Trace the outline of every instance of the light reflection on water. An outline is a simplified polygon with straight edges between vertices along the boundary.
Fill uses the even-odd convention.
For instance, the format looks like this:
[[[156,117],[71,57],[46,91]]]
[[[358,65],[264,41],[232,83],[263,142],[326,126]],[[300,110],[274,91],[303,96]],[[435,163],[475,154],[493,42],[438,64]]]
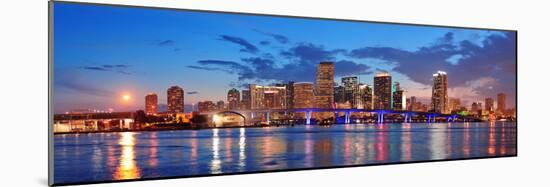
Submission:
[[[287,169],[385,163],[478,157],[516,155],[516,123],[457,123],[423,124],[413,123],[376,125],[368,124],[337,125],[330,127],[302,126],[288,127],[212,129],[185,131],[103,133],[82,135],[55,135],[55,183],[82,182],[195,175]]]

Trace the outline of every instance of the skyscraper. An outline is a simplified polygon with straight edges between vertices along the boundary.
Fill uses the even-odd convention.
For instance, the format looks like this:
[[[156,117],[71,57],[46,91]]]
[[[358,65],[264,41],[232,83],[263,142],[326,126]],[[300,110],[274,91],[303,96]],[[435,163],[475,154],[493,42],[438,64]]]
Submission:
[[[294,108],[298,109],[303,108],[313,108],[314,106],[314,88],[313,83],[305,82],[296,82],[298,83],[294,83],[294,96],[293,98]]]
[[[406,96],[404,92],[405,91],[401,89],[399,84],[397,81],[395,84],[395,90],[393,93],[393,110],[406,110]]]
[[[250,97],[251,109],[286,109],[286,87],[272,86],[263,86],[252,84],[249,85],[250,93]]]
[[[411,96],[409,100],[410,100],[410,105],[409,103],[410,108],[407,110],[413,111],[417,111],[419,107],[417,105],[417,100],[415,96]]]
[[[293,102],[293,86],[294,82],[292,81],[287,82],[289,83],[281,83],[274,85],[280,87],[285,87],[286,89],[286,105],[288,109],[292,109],[294,105]]]
[[[207,112],[216,110],[216,104],[213,103],[215,102],[209,101],[202,101],[198,102],[198,111],[201,112]]]
[[[505,111],[506,109],[506,95],[503,93],[498,93],[497,96],[497,111],[501,113],[502,115]]]
[[[359,84],[359,89],[361,101],[359,108],[362,109],[372,109],[372,88],[365,84]]]
[[[448,113],[448,94],[447,90],[448,84],[447,76],[446,72],[440,71],[439,71],[435,74],[433,74],[433,78],[432,97],[432,108],[434,112],[443,113],[445,114]]]
[[[216,105],[218,110],[224,110],[225,109],[225,105],[224,101],[221,100],[217,102]]]
[[[489,98],[491,97],[485,99],[485,110],[488,111],[494,111],[494,102],[493,98]]]
[[[183,113],[184,111],[184,90],[178,86],[171,86],[167,91],[167,98],[168,108],[168,112],[173,113]]]
[[[461,100],[458,98],[450,98],[449,101],[449,111],[451,112],[460,110],[461,106]]]
[[[242,90],[241,92],[242,97],[240,107],[240,109],[250,109],[251,107],[250,98],[251,100],[250,94],[250,90]]]
[[[240,97],[240,93],[237,89],[233,88],[228,91],[227,95],[228,109],[230,110],[234,110],[238,109],[241,102]]]
[[[342,77],[341,81],[344,88],[344,100],[345,102],[349,102],[351,104],[351,108],[357,108],[360,101],[359,88],[358,77],[354,76],[351,76],[347,77]]]
[[[314,91],[315,97],[315,103],[316,107],[321,108],[333,108],[334,98],[334,62],[320,62],[316,74],[316,82]]]
[[[145,110],[146,114],[152,115],[150,114],[155,114],[157,113],[158,103],[158,98],[156,94],[154,93],[150,93],[145,96]]]
[[[390,110],[392,106],[391,104],[392,102],[392,85],[391,76],[389,73],[385,72],[380,72],[375,75],[374,80],[374,91],[373,96],[374,104],[374,109],[377,109]]]

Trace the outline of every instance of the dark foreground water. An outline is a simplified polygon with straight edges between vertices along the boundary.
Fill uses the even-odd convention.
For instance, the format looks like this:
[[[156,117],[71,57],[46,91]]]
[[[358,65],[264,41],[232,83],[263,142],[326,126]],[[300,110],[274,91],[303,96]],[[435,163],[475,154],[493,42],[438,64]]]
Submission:
[[[334,125],[330,127],[306,126],[256,128],[211,129],[194,131],[135,132],[55,135],[55,147],[55,183],[91,182],[98,181],[183,176],[226,173],[261,171],[304,168],[418,161],[512,155],[516,155],[516,123],[497,122],[493,124],[485,123],[390,124],[378,125],[368,124]]]

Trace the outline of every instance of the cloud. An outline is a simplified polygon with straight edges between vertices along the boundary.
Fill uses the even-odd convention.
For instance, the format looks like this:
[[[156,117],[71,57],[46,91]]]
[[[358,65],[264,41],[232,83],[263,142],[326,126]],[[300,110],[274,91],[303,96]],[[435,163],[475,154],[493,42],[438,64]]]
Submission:
[[[482,77],[475,80],[468,81],[465,83],[463,85],[449,88],[449,97],[460,98],[463,103],[470,103],[476,101],[483,101],[485,97],[495,94],[494,89],[499,86],[499,82],[495,78],[489,77]]]
[[[264,35],[270,36],[271,37],[277,41],[282,44],[286,44],[290,41],[289,40],[286,36],[278,34],[271,33],[255,29],[254,30],[254,31]]]
[[[258,48],[250,43],[244,39],[237,37],[225,35],[220,35],[220,40],[236,44],[240,45],[242,47],[240,50],[241,52],[245,52],[254,54],[258,52]]]
[[[280,51],[280,55],[289,59],[297,60],[302,63],[318,63],[322,61],[326,61],[333,60],[337,54],[347,51],[343,49],[327,50],[321,45],[317,45],[310,43],[299,43],[299,44],[287,50]]]
[[[81,69],[88,70],[97,71],[112,72],[129,75],[132,74],[132,73],[127,70],[131,67],[130,65],[122,64],[104,64],[106,65],[94,66],[85,66],[81,67]]]
[[[186,93],[189,95],[192,95],[200,93],[197,91],[190,91]]]
[[[259,44],[265,46],[270,44],[270,42],[268,41],[260,41]]]
[[[103,97],[111,97],[116,94],[115,93],[111,91],[95,87],[94,85],[86,84],[81,83],[69,78],[69,79],[68,80],[67,78],[56,81],[56,86],[60,86],[71,90],[90,95],[98,96]]]
[[[175,45],[175,41],[173,40],[165,40],[158,42],[157,45],[160,46],[171,46]]]

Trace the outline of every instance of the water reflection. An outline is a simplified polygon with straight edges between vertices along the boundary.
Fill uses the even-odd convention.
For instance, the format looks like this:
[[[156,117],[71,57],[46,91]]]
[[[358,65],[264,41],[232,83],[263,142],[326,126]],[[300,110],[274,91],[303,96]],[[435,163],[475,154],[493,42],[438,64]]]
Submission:
[[[140,177],[140,171],[136,164],[134,147],[136,143],[135,136],[136,133],[130,132],[124,132],[120,134],[120,138],[118,142],[122,149],[121,154],[119,161],[119,164],[114,174],[113,178],[118,180],[123,179],[135,179]]]
[[[318,167],[397,162],[422,161],[438,159],[479,157],[497,155],[515,155],[516,148],[515,124],[464,123],[433,123],[427,124],[406,123],[375,125],[370,124],[336,125],[329,127],[305,126],[260,128],[214,129],[194,131],[167,131],[134,133],[130,132],[81,135],[55,135],[55,182],[75,182],[181,176],[223,173],[245,172]]]

